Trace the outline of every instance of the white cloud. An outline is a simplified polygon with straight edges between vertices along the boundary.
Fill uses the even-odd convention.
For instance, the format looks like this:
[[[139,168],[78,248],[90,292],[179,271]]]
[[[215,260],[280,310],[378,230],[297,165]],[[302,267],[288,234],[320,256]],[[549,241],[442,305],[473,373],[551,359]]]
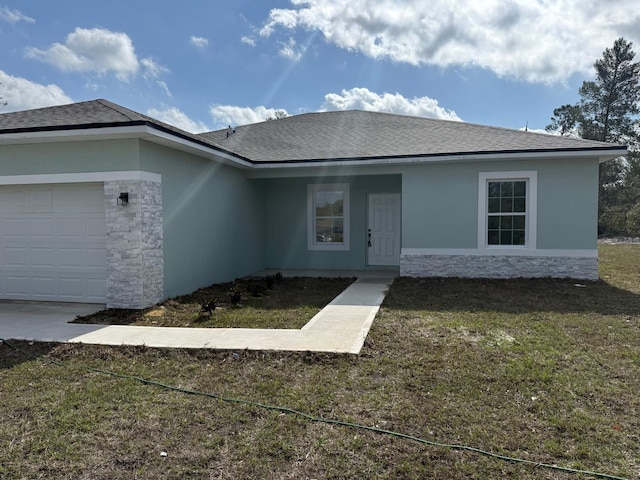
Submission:
[[[203,37],[191,36],[190,39],[190,43],[194,46],[200,49],[204,49],[208,47],[209,43],[208,39]]]
[[[321,110],[350,110],[355,109],[360,110],[382,112],[424,117],[459,121],[461,120],[454,111],[445,109],[439,105],[437,100],[427,97],[407,98],[398,93],[394,94],[385,93],[381,95],[364,88],[354,88],[350,90],[342,90],[341,94],[331,93],[325,95],[325,100]]]
[[[145,58],[140,62],[144,68],[144,72],[143,76],[146,78],[158,78],[161,74],[168,73],[169,69],[160,65],[156,61],[151,58]]]
[[[232,127],[254,123],[262,122],[270,118],[274,118],[277,111],[281,110],[287,112],[283,109],[277,109],[260,106],[254,108],[229,105],[221,105],[217,104],[210,107],[210,113],[215,123],[215,128],[223,128],[230,125]]]
[[[102,28],[84,29],[79,27],[67,36],[64,44],[56,43],[45,50],[31,47],[26,50],[27,57],[39,60],[52,65],[63,71],[80,72],[94,72],[102,74],[112,72],[121,80],[126,81],[139,70],[139,63],[130,37],[124,33],[110,31]]]
[[[156,83],[167,96],[171,97],[172,95],[170,91],[166,82],[160,79],[160,75],[170,72],[169,69],[159,64],[151,58],[146,58],[139,61],[142,65],[144,71],[143,76],[146,80],[155,80]]]
[[[298,46],[294,38],[290,38],[286,43],[281,43],[282,47],[279,52],[280,56],[284,57],[295,62],[299,61],[302,57],[306,49],[303,47],[298,47]]]
[[[1,108],[1,112],[16,111],[71,103],[74,101],[65,94],[61,88],[56,85],[41,85],[23,78],[12,76],[1,70],[0,71],[0,94],[9,104]]]
[[[241,40],[241,43],[254,47],[256,46],[256,42],[254,38],[252,37],[246,36],[242,36],[240,40]]]
[[[585,2],[581,0],[532,1],[523,0],[390,0],[292,0],[292,8],[272,9],[259,34],[266,38],[280,29],[290,34],[300,30],[313,30],[321,32],[325,40],[347,50],[357,51],[376,59],[386,59],[416,65],[428,64],[443,67],[471,65],[489,69],[501,76],[508,76],[528,81],[549,83],[566,80],[574,73],[591,73],[593,61],[620,35],[635,43],[640,42],[640,11],[637,7],[637,0],[610,0],[606,2]]]
[[[9,23],[14,24],[20,22],[35,23],[34,19],[23,14],[17,10],[12,10],[7,7],[0,7],[0,19]]]
[[[350,90],[343,90],[341,94],[331,93],[325,95],[323,105],[316,111],[349,110],[355,109],[425,117],[457,121],[462,121],[454,111],[444,109],[439,105],[437,100],[428,97],[406,98],[399,94],[384,93],[380,95],[365,88],[354,88]],[[210,107],[210,113],[215,123],[214,128],[219,129],[229,125],[233,127],[248,124],[262,122],[269,118],[275,118],[277,110],[283,111],[289,115],[286,110],[259,106],[254,108],[231,105],[221,105],[217,104]]]
[[[211,130],[204,123],[195,121],[191,119],[184,113],[175,107],[171,107],[160,110],[154,108],[147,111],[147,115],[161,121],[174,126],[191,133],[200,133]]]
[[[172,97],[172,94],[168,87],[167,83],[166,82],[161,80],[157,80],[157,83],[158,85],[168,97]]]

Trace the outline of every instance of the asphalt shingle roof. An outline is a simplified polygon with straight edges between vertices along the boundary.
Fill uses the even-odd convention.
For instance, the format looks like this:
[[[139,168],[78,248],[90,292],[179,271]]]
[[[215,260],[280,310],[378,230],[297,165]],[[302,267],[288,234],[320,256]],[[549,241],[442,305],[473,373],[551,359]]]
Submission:
[[[612,149],[622,147],[607,143],[458,122],[365,111],[336,111],[304,114],[235,128],[235,133],[228,134],[228,129],[205,133],[199,135],[226,150],[258,162],[271,162],[351,159],[512,152],[529,152],[595,149]]]
[[[5,114],[0,114],[0,138],[3,133],[27,132],[139,125],[148,125],[207,146],[222,150],[255,163],[339,160],[376,159],[397,157],[467,155],[483,153],[529,153],[555,151],[593,150],[602,151],[624,148],[613,144],[506,129],[466,123],[364,111],[340,111],[302,114],[281,119],[199,134],[192,134],[103,99]]]
[[[131,124],[135,122],[141,123],[152,120],[147,117],[103,99],[23,111],[8,113],[0,115],[0,134],[9,131],[57,129],[63,127],[67,128],[71,127],[112,125],[121,124]]]

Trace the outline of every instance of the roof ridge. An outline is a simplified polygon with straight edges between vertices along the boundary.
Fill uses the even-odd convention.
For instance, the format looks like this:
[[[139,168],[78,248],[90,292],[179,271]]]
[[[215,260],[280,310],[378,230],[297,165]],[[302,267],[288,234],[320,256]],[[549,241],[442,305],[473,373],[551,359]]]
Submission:
[[[101,98],[94,100],[94,101],[126,117],[132,121],[147,121],[150,119],[148,117],[146,118],[141,114],[135,111],[114,103],[108,100]]]

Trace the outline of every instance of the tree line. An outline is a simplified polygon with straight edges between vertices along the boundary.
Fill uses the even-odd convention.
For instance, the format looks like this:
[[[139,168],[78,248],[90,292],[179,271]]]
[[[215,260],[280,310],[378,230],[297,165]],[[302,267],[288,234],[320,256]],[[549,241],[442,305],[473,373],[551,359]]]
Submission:
[[[595,80],[584,81],[579,89],[580,100],[575,105],[567,104],[554,109],[550,124],[546,128],[547,132],[593,140],[621,144],[629,146],[629,155],[600,164],[599,195],[599,236],[640,236],[640,62],[634,62],[635,54],[632,43],[620,37],[614,43],[612,48],[605,49],[601,58],[595,61]]]

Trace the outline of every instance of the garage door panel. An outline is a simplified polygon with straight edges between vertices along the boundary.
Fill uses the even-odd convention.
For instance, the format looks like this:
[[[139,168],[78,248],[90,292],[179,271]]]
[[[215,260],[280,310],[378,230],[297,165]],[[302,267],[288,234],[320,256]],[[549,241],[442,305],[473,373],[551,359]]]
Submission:
[[[85,264],[87,268],[93,267],[104,268],[104,265],[106,265],[106,250],[102,249],[93,249],[89,248],[85,250],[86,256],[86,264]]]
[[[29,212],[53,212],[53,194],[51,188],[44,187],[42,188],[35,188],[28,191],[27,200],[27,208]]]
[[[84,253],[83,249],[79,248],[66,248],[64,249],[59,249],[58,253],[59,265],[61,267],[82,267],[84,262],[83,261]]]
[[[29,249],[29,258],[25,260],[25,264],[33,268],[52,267],[57,266],[58,259],[56,253],[56,249],[49,247],[37,247]]]
[[[22,266],[28,263],[28,249],[24,247],[5,247],[3,250],[4,253],[3,258],[3,265],[7,267],[15,267],[22,268]]]
[[[85,201],[85,197],[84,192],[74,189],[70,189],[65,186],[56,189],[53,199],[53,205],[57,211],[75,209],[84,205]]]
[[[49,276],[34,276],[31,280],[31,290],[34,295],[45,297],[55,297],[57,292],[56,283],[57,278]]]
[[[28,223],[28,230],[31,236],[38,237],[44,237],[53,241],[55,235],[56,223],[54,219],[48,218],[31,218]]]
[[[87,238],[97,238],[103,241],[106,232],[104,219],[94,219],[90,218],[85,222],[86,234]]]
[[[9,294],[16,297],[8,297],[11,298],[28,298],[29,284],[29,279],[26,275],[6,274],[4,280],[4,290]]]
[[[102,299],[106,298],[106,283],[100,279],[91,279],[91,278],[87,280],[87,296],[90,301],[101,301],[98,299]]]
[[[71,297],[76,297],[81,298],[86,296],[86,290],[85,292],[86,283],[80,279],[72,278],[61,278],[59,281],[59,294],[68,298]]]
[[[7,212],[18,211],[23,211],[27,203],[27,192],[23,189],[19,187],[4,187],[2,192],[0,192],[0,209]]]
[[[59,218],[56,223],[56,227],[58,236],[62,238],[72,238],[81,239],[84,234],[86,219],[72,218]]]
[[[10,218],[4,218],[2,224],[3,222],[3,238],[7,240],[20,240],[28,237],[29,233],[29,228],[28,223],[26,219]]]
[[[103,184],[69,184],[58,185],[0,186],[0,298],[89,302],[104,303],[106,299],[106,247]]]

